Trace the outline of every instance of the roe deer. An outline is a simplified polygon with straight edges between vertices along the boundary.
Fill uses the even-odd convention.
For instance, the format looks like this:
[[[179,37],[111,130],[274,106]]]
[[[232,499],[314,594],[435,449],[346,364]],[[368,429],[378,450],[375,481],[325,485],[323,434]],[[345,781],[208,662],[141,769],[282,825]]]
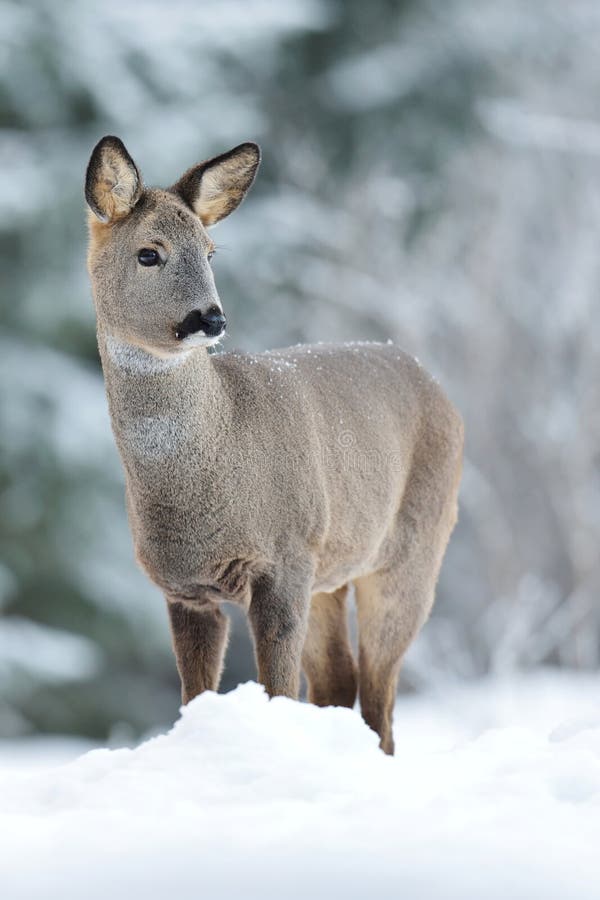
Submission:
[[[94,148],[87,171],[85,194],[91,213],[88,263],[96,308],[98,340],[115,439],[125,468],[127,506],[137,560],[166,596],[184,703],[206,689],[218,689],[227,639],[228,621],[219,608],[223,599],[241,604],[249,615],[260,680],[270,695],[298,696],[301,668],[307,677],[309,700],[320,705],[353,706],[358,688],[363,718],[379,734],[382,750],[393,754],[392,715],[401,657],[429,615],[444,551],[456,519],[463,440],[462,420],[435,381],[413,359],[389,343],[321,344],[255,354],[208,354],[226,327],[210,264],[214,248],[207,229],[236,209],[253,182],[260,160],[259,146],[248,142],[188,170],[174,186],[164,190],[144,187],[138,168],[118,137],[106,136]],[[358,668],[353,658],[345,615],[348,584],[355,586],[359,636]]]

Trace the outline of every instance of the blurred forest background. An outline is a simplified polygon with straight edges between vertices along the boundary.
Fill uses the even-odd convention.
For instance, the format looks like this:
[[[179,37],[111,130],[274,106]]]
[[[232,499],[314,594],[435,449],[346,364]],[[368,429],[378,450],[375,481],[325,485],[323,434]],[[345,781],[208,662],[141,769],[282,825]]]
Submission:
[[[258,350],[300,341],[391,338],[416,356],[438,377],[466,419],[467,449],[460,521],[446,559],[434,614],[408,658],[402,684],[415,688],[542,664],[597,667],[600,644],[599,567],[600,329],[596,316],[600,283],[600,4],[595,0],[445,0],[285,0],[244,0],[152,2],[69,0],[0,1],[0,208],[2,286],[0,352],[0,737],[57,731],[115,740],[163,726],[176,716],[179,689],[162,598],[135,567],[124,509],[123,481],[110,430],[95,343],[93,308],[85,268],[86,226],[81,182],[91,148],[105,132],[121,135],[150,184],[169,184],[191,164],[250,138],[261,143],[265,159],[250,199],[213,233],[222,248],[215,261],[217,282],[230,324],[227,346]],[[255,675],[244,624],[237,616],[223,688]]]

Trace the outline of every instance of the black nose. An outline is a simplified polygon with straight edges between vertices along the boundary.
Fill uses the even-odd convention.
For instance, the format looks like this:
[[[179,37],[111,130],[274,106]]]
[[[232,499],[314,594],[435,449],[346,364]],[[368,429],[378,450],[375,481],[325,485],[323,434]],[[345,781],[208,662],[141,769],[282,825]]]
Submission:
[[[219,309],[208,310],[206,314],[200,316],[200,329],[204,331],[207,336],[216,336],[222,333],[226,324],[226,318]]]
[[[186,337],[202,330],[206,336],[219,336],[223,331],[226,324],[226,318],[220,310],[216,307],[203,314],[198,310],[194,310],[187,315],[181,323],[176,327],[175,336],[178,340],[182,340]]]

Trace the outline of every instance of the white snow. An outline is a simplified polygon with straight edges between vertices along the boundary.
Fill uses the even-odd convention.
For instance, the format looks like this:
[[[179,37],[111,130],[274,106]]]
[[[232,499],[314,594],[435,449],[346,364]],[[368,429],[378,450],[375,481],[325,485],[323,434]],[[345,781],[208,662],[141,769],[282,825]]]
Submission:
[[[186,707],[173,730],[134,749],[95,750],[57,768],[55,753],[46,766],[6,765],[0,751],[0,882],[3,896],[11,900],[67,898],[238,898],[367,898],[525,900],[584,900],[600,897],[600,676],[544,674],[399,700],[396,711],[397,757],[388,759],[377,749],[377,739],[353,710],[317,708],[283,699],[268,701],[261,688],[251,682],[226,695],[205,694]]]

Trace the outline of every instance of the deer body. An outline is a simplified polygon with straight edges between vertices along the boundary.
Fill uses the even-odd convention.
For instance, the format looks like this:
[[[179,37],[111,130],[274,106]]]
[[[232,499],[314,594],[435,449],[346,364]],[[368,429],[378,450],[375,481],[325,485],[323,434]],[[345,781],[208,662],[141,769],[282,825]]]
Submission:
[[[125,471],[128,512],[138,561],[167,598],[184,702],[219,683],[228,625],[219,608],[222,600],[238,602],[249,612],[260,678],[271,695],[298,696],[300,669],[305,670],[313,703],[353,705],[358,687],[364,719],[380,734],[382,749],[393,753],[391,719],[398,668],[403,654],[430,612],[442,557],[454,523],[462,450],[462,421],[438,386],[413,359],[391,345],[367,344],[300,346],[262,354],[209,354],[208,347],[224,318],[205,259],[210,243],[205,228],[237,205],[252,181],[259,157],[250,144],[193,169],[169,192],[143,190],[137,168],[118,139],[107,138],[96,147],[88,171],[86,194],[97,219],[108,211],[108,222],[92,221],[89,265],[98,315],[98,337],[114,433]],[[359,633],[358,670],[348,640],[345,597],[350,582],[356,586]]]

